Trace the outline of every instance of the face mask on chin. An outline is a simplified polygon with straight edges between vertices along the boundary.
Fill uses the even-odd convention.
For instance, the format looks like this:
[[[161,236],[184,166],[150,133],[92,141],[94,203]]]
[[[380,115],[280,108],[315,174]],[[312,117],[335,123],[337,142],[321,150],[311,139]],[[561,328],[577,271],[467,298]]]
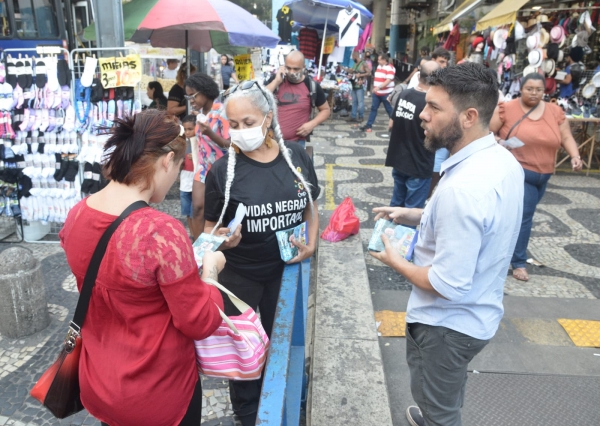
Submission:
[[[229,133],[231,138],[231,143],[235,144],[242,152],[250,152],[259,148],[265,139],[266,133],[264,135],[262,128],[267,116],[265,115],[262,123],[258,126],[245,129],[230,129]]]
[[[295,84],[300,83],[302,80],[303,74],[304,76],[303,71],[299,71],[301,72],[293,73],[287,73],[287,75],[286,75],[289,82]]]

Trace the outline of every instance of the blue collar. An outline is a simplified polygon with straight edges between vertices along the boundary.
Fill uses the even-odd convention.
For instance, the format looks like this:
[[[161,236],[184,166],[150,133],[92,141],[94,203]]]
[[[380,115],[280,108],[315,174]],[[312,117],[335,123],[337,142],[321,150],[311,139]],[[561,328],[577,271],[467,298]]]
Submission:
[[[445,171],[453,167],[477,152],[490,147],[497,143],[494,137],[493,133],[490,132],[489,134],[468,144],[453,155],[452,155],[442,163],[440,170],[440,175],[444,175]]]

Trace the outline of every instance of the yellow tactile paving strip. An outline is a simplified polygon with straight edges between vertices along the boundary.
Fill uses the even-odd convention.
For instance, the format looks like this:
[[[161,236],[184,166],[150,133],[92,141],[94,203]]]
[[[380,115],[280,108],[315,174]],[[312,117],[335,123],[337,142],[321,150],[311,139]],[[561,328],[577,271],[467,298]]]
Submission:
[[[406,319],[406,312],[396,312],[387,310],[374,312],[376,321],[381,323],[378,328],[380,335],[384,337],[405,337]]]
[[[596,347],[600,348],[600,321],[581,320],[563,319],[558,319],[559,324],[563,327],[575,345],[579,347]]]

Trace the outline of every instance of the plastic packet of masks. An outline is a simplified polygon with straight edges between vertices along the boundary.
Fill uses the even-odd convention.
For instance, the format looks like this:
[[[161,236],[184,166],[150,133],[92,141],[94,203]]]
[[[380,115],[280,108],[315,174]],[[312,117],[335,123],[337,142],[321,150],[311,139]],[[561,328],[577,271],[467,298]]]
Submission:
[[[279,246],[281,258],[287,262],[298,255],[298,249],[296,246],[292,245],[290,240],[293,235],[295,240],[300,242],[305,245],[308,244],[308,222],[305,221],[293,228],[276,232],[276,236]]]
[[[509,140],[500,141],[500,144],[504,147],[508,149],[514,149],[519,148],[525,145],[521,140],[514,136],[508,139]]]
[[[193,244],[193,248],[194,256],[199,270],[202,266],[204,254],[208,251],[215,252],[219,247],[225,240],[225,238],[218,236],[205,233],[202,233],[198,238]]]
[[[385,247],[381,237],[382,234],[386,234],[390,243],[406,260],[411,261],[413,256],[414,248],[418,240],[418,232],[414,229],[406,227],[384,219],[379,219],[376,223],[370,240],[368,246],[368,250],[376,252],[380,252],[385,251]]]

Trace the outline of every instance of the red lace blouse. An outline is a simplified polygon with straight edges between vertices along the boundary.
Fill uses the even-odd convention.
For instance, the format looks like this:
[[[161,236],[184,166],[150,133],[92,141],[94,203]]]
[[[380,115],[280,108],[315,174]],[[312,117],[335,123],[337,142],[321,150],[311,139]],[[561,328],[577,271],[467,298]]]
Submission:
[[[190,241],[182,224],[174,218],[151,208],[144,208],[134,212],[121,224],[112,237],[101,265],[82,332],[83,343],[79,371],[82,403],[93,416],[112,426],[147,425],[177,425],[185,414],[198,378],[193,340],[205,338],[214,332],[222,320],[216,306],[223,308],[223,301],[217,289],[202,282],[199,276]],[[85,198],[71,210],[60,234],[61,243],[80,290],[93,252],[102,234],[117,217],[89,208]]]

